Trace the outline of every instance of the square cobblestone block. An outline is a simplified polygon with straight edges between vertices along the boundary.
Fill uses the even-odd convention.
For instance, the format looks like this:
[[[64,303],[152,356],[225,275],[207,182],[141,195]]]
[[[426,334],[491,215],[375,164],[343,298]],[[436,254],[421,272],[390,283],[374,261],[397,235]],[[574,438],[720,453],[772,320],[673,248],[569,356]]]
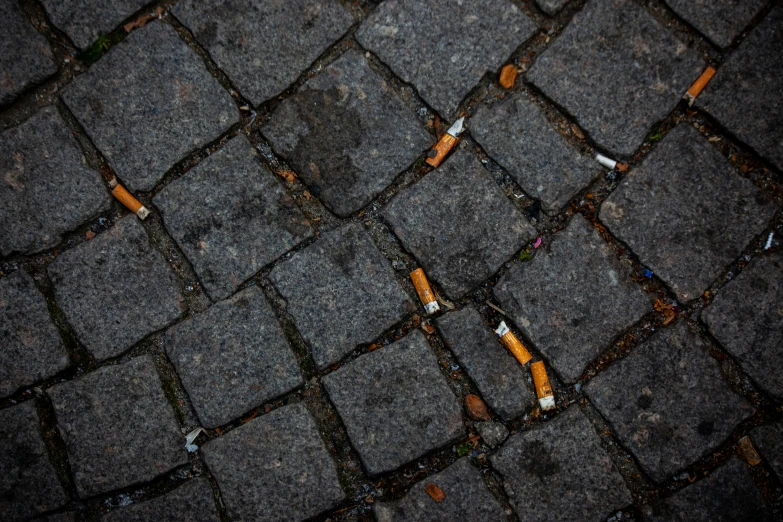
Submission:
[[[163,522],[185,520],[189,522],[216,522],[220,520],[215,505],[212,491],[208,482],[205,478],[197,478],[188,481],[174,490],[166,494],[148,501],[142,502],[110,512],[100,519],[106,522],[148,522],[153,520]]]
[[[41,380],[53,375],[69,366],[69,359],[58,331],[52,321],[44,298],[36,287],[31,277],[21,269],[16,272],[0,280],[0,359],[0,397],[9,395],[23,386],[29,386]]]
[[[262,130],[274,149],[292,165],[305,183],[338,215],[345,216],[361,208],[386,187],[432,144],[433,140],[416,116],[381,77],[371,70],[364,56],[352,49],[330,65],[319,75],[309,80],[300,91],[280,104]]]
[[[66,503],[68,499],[49,460],[49,455],[40,434],[39,421],[34,402],[31,400],[0,411],[0,518],[9,522],[26,519],[34,515],[54,509]]]
[[[703,340],[681,322],[655,334],[625,357],[617,361],[590,381],[583,389],[593,403],[608,420],[623,443],[635,455],[646,472],[657,482],[692,463],[721,444],[739,422],[753,413],[753,407],[729,388],[722,375],[718,362],[711,357]]]
[[[615,153],[629,156],[638,148],[655,123],[665,117],[675,106],[706,66],[697,53],[675,38],[672,33],[632,0],[599,0],[589,3],[576,15],[557,40],[542,53],[528,74],[528,79],[556,102],[576,117],[580,125],[595,141]]]
[[[422,98],[445,118],[451,120],[460,102],[481,79],[485,73],[497,70],[516,48],[535,33],[536,25],[509,0],[429,0],[417,1],[394,0],[385,2],[370,14],[355,34],[360,43],[374,53],[405,81],[414,84]]]
[[[150,191],[168,169],[192,151],[212,141],[237,120],[237,109],[230,96],[207,70],[203,60],[179,38],[173,28],[161,22],[152,22],[133,32],[63,90],[63,98],[129,190]]]
[[[551,16],[555,15],[569,0],[536,0],[536,2],[542,10]]]
[[[336,467],[319,434],[319,430],[303,403],[283,407],[253,420],[226,434],[205,444],[201,450],[210,469],[218,482],[229,516],[233,520],[276,520],[293,522],[312,517],[337,505],[344,497],[338,478]]]
[[[203,425],[212,428],[222,425],[271,399],[284,394],[303,383],[296,359],[271,308],[260,290],[252,286],[230,299],[216,304],[203,313],[170,329],[166,336],[166,349]]]
[[[394,502],[382,502],[374,505],[377,522],[438,521],[503,521],[508,520],[503,509],[489,492],[477,468],[472,465],[467,457],[458,460],[443,471],[418,482],[410,490],[401,500]],[[445,499],[439,503],[435,502],[425,490],[425,486],[433,484],[439,487],[445,495]]]
[[[438,368],[438,363],[421,332],[416,329],[406,337],[388,346],[362,356],[323,378],[324,385],[346,427],[350,440],[358,452],[368,472],[373,475],[390,471],[421,456],[429,451],[455,441],[465,434],[460,405]]]
[[[735,52],[731,54],[702,94],[698,99],[698,105],[718,119],[728,130],[768,159],[779,169],[783,170],[783,103],[778,89],[783,81],[783,7],[776,7],[767,16],[749,35]]]
[[[41,0],[52,23],[67,34],[77,47],[84,49],[97,39],[102,34],[108,34],[121,24],[124,20],[147,4],[147,0],[69,0],[65,2],[61,0]]]
[[[572,147],[560,133],[554,129],[539,108],[522,93],[515,93],[490,107],[480,107],[470,121],[471,133],[491,157],[507,170],[529,195],[540,199],[545,211],[552,214],[559,212],[577,192],[586,186],[602,172],[600,165],[591,158],[583,156],[576,148]]]
[[[54,246],[61,241],[63,233],[73,229],[100,213],[109,209],[111,200],[99,173],[89,168],[76,142],[55,108],[50,106],[41,110],[24,123],[0,133],[0,168],[4,173],[4,183],[0,184],[0,252],[5,256],[15,252],[33,254]]]
[[[701,0],[697,1],[689,0],[664,0],[676,13],[720,47],[728,47],[762,8],[768,3],[764,0]]]
[[[95,238],[61,254],[47,269],[54,285],[57,300],[79,339],[96,358],[103,359],[118,355],[149,334],[164,327],[183,313],[183,304],[178,281],[162,254],[153,248],[144,229],[135,215],[131,214],[115,223],[112,228]]]
[[[321,369],[333,364],[361,344],[370,342],[402,319],[403,315],[413,310],[414,306],[397,282],[391,266],[374,245],[369,235],[359,223],[352,223],[325,234],[317,241],[273,269],[269,276],[287,302],[287,310],[293,317],[299,332],[310,345],[316,365]]]
[[[212,299],[222,299],[235,292],[237,287],[263,267],[312,234],[310,224],[290,196],[271,172],[261,163],[253,147],[241,134],[227,143],[225,147],[207,158],[192,170],[163,189],[153,200],[163,215],[164,224],[188,257]]]
[[[500,343],[497,337],[473,308],[467,307],[462,310],[440,317],[437,322],[446,342],[477,386],[490,407],[502,417],[507,420],[517,417],[537,402],[528,373]]]
[[[680,300],[687,301],[698,297],[742,251],[773,217],[774,206],[767,196],[750,181],[741,177],[735,168],[691,126],[685,124],[675,127],[647,157],[639,168],[633,170],[603,204],[600,211],[600,218],[615,236],[626,243],[642,262],[668,284]]]
[[[272,98],[292,84],[323,52],[346,32],[353,23],[353,17],[334,0],[266,0],[260,1],[240,0],[227,3],[222,0],[190,0],[176,4],[172,11],[193,33],[198,42],[208,51],[217,64],[236,84],[239,90],[257,104]]]
[[[470,151],[462,147],[440,167],[395,197],[383,213],[404,246],[420,260],[430,279],[438,283],[451,298],[457,299],[493,274],[527,242],[535,236],[536,231],[515,208]]]
[[[65,442],[77,490],[81,496],[90,496],[139,483],[149,481],[175,467],[189,462],[182,435],[171,407],[167,402],[151,356],[145,355],[120,365],[106,366],[72,381],[55,385],[47,390],[55,410],[59,430]]]
[[[731,353],[754,380],[774,395],[783,398],[783,376],[780,370],[783,365],[783,283],[783,253],[779,252],[760,257],[751,261],[740,274],[717,293],[715,300],[702,314],[702,318],[712,333],[727,351]]]
[[[493,290],[504,308],[567,382],[579,380],[586,366],[608,347],[611,342],[634,324],[651,309],[650,303],[640,286],[631,280],[629,267],[618,260],[613,250],[587,220],[578,214],[573,216],[567,228],[553,236],[550,244],[539,250],[532,261],[515,264],[501,279]]]
[[[762,456],[769,464],[778,476],[779,480],[783,480],[783,421],[779,420],[774,423],[758,427],[751,432],[751,439],[754,444]]]
[[[616,511],[632,502],[632,497],[610,458],[601,447],[599,438],[590,422],[576,405],[544,424],[512,436],[498,452],[490,457],[493,466],[504,478],[505,488],[522,521],[527,522],[549,521],[553,519],[574,521],[585,520],[604,520]]]

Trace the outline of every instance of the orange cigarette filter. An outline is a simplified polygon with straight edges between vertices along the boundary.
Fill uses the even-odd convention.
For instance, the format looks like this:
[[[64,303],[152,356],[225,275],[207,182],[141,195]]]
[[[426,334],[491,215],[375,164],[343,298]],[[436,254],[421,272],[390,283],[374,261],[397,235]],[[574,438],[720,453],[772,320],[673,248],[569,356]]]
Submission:
[[[716,73],[715,69],[709,66],[708,66],[699,77],[691,86],[684,97],[688,100],[689,106],[692,105],[696,98],[702,91]]]
[[[522,343],[508,327],[503,320],[495,331],[499,337],[501,342],[512,354],[518,361],[523,366],[529,362],[532,358],[532,356]]]
[[[543,362],[541,361],[536,361],[530,366],[535,387],[541,409],[545,411],[555,408],[555,403],[553,391]]]
[[[125,206],[143,220],[149,215],[149,211],[121,185],[117,184],[112,191],[112,195],[117,199]]]
[[[425,274],[422,268],[418,268],[410,273],[410,277],[417,292],[424,306],[426,312],[429,314],[435,313],[439,310],[439,306],[429,284]]]
[[[461,117],[453,124],[430,151],[425,162],[433,167],[439,166],[446,156],[459,141],[459,134],[461,134],[463,130],[464,117]]]

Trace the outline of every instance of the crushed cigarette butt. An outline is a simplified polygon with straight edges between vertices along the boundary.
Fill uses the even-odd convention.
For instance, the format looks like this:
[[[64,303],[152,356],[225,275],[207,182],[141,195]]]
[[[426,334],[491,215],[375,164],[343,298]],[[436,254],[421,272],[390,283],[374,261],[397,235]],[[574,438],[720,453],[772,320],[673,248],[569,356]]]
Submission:
[[[418,268],[409,274],[415,288],[423,304],[427,314],[431,314],[436,312],[440,309],[437,301],[433,293],[422,268]]]
[[[465,398],[465,404],[468,414],[473,420],[482,421],[488,421],[491,417],[487,408],[486,405],[481,398],[473,394],[468,394]]]
[[[744,436],[743,438],[739,440],[739,444],[738,448],[750,466],[754,466],[760,463],[761,459],[759,455],[748,436]]]
[[[522,343],[508,327],[504,321],[501,322],[495,332],[499,337],[501,343],[507,348],[518,361],[523,366],[529,362],[532,358],[532,356]]]
[[[615,170],[616,169],[621,172],[624,172],[628,170],[628,165],[624,163],[618,162],[599,153],[596,153],[595,158],[598,163],[607,168],[611,170]]]
[[[459,141],[459,135],[464,131],[464,117],[460,117],[447,131],[430,151],[425,162],[433,167],[437,167],[451,150]]]
[[[716,73],[715,69],[709,66],[708,66],[691,86],[682,98],[688,100],[688,105],[691,106],[694,102],[696,98],[702,91]]]
[[[433,483],[427,483],[424,488],[428,495],[437,503],[442,502],[446,497],[446,496],[442,489]]]
[[[202,427],[198,427],[187,434],[185,447],[188,452],[194,452],[198,450],[198,446],[194,444],[195,439],[197,438],[199,434],[203,432],[206,433]]]
[[[544,411],[552,410],[555,406],[555,401],[553,392],[551,386],[543,361],[538,361],[531,364],[531,370],[536,391],[541,409]]]
[[[499,78],[499,82],[502,87],[506,89],[510,89],[514,86],[518,71],[517,67],[511,64],[503,66]]]
[[[149,214],[149,210],[145,207],[121,185],[117,184],[112,191],[112,195],[130,210],[136,214],[143,221]]]

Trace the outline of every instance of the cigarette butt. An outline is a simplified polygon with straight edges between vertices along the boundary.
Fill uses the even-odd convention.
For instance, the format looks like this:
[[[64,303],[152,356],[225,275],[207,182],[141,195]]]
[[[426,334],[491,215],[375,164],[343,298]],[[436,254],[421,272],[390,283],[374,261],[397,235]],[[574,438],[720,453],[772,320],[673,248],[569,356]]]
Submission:
[[[508,327],[504,321],[503,320],[495,331],[495,332],[499,337],[501,342],[512,354],[518,361],[523,366],[529,362],[532,358],[532,356],[522,343]]]
[[[439,306],[425,275],[423,269],[419,268],[410,273],[410,277],[424,307],[427,314],[431,314],[439,310]]]
[[[543,361],[538,361],[531,364],[531,370],[536,391],[541,409],[545,411],[555,408],[555,401],[554,396]]]
[[[426,160],[426,163],[434,167],[439,166],[442,161],[451,150],[459,141],[459,134],[461,134],[463,130],[464,117],[461,117],[453,124],[430,151]]]
[[[149,215],[149,211],[121,185],[117,184],[112,191],[112,195],[130,210],[136,214],[142,221]]]
[[[691,86],[683,97],[683,98],[688,100],[688,106],[692,105],[696,98],[702,91],[716,73],[715,69],[709,66],[708,66]]]
[[[513,87],[518,73],[517,67],[511,64],[503,66],[499,78],[499,82],[502,87],[506,89],[509,89]]]
[[[617,165],[616,161],[603,155],[597,152],[595,157],[596,161],[610,170],[614,170]]]
[[[112,177],[108,182],[110,188],[114,189],[118,184],[117,179],[114,177]]]
[[[741,452],[747,461],[749,465],[754,466],[760,463],[761,459],[759,455],[748,436],[746,436],[739,440],[739,448]]]

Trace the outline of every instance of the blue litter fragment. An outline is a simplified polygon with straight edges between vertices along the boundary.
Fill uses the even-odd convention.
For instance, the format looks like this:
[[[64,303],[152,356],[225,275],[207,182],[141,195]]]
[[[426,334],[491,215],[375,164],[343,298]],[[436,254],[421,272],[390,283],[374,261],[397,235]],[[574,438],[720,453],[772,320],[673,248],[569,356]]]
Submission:
[[[653,276],[653,272],[647,269],[644,270],[644,275],[646,278],[650,278]]]

